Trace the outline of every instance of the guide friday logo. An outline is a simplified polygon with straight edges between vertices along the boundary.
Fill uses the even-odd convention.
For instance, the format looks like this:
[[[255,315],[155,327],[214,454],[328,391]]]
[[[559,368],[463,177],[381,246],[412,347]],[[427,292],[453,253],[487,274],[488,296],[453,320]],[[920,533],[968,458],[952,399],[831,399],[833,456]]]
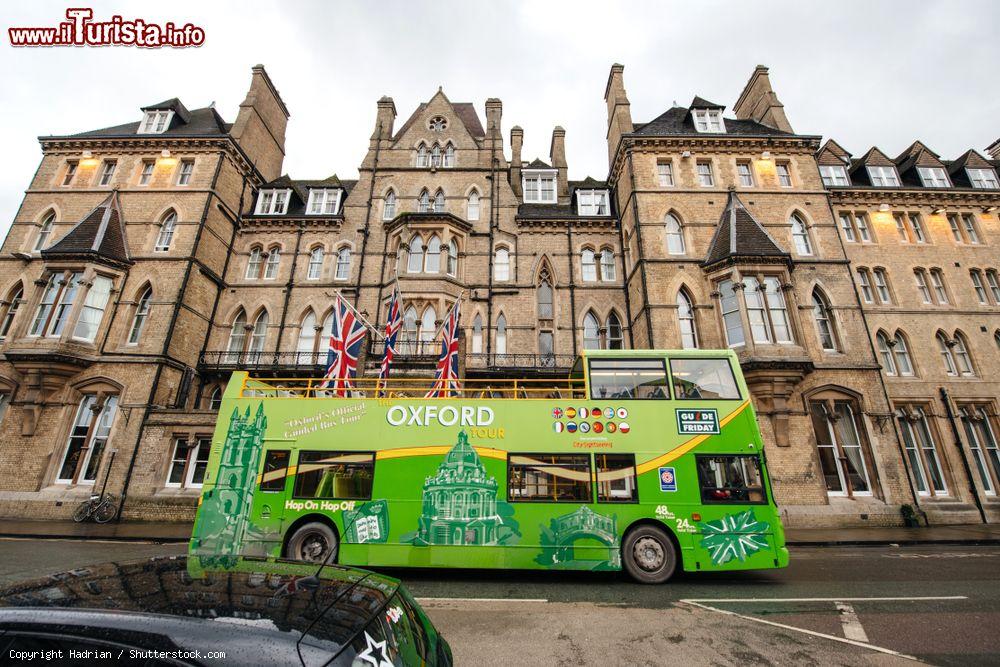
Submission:
[[[675,409],[678,431],[679,434],[695,434],[699,435],[708,434],[720,434],[718,415],[717,409]]]

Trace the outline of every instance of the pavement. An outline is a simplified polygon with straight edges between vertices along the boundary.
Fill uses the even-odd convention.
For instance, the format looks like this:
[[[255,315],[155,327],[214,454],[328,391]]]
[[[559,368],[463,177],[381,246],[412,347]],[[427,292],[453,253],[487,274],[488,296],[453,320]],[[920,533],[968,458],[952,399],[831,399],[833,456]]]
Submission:
[[[789,546],[837,546],[946,544],[961,545],[1000,545],[1000,524],[968,524],[911,528],[897,527],[874,527],[816,529],[786,528],[786,541]],[[0,524],[0,537],[19,537],[170,542],[187,542],[191,533],[191,524],[183,523],[128,522],[103,524],[62,521],[40,521],[5,519]]]

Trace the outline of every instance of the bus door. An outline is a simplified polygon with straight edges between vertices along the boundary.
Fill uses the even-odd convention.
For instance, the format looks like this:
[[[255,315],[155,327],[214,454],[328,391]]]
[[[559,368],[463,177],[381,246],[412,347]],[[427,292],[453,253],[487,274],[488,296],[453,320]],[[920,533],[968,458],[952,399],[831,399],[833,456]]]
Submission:
[[[284,528],[284,514],[287,485],[292,483],[293,478],[291,474],[291,449],[269,449],[264,452],[264,460],[254,501],[254,511],[249,519],[263,541],[280,543]]]

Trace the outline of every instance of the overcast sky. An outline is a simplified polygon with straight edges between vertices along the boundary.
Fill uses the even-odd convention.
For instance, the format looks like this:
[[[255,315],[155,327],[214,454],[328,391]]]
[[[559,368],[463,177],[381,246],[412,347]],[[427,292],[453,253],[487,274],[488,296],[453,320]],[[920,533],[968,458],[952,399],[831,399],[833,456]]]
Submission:
[[[366,2],[218,2],[174,0],[168,3],[95,2],[95,19],[105,19],[116,13],[158,22],[193,23],[205,29],[206,45],[191,49],[86,48],[12,49],[6,35],[6,27],[56,25],[68,4],[37,1],[4,5],[0,128],[7,157],[0,161],[0,235],[5,234],[40,159],[38,135],[74,133],[140,119],[139,107],[177,96],[191,109],[215,103],[223,117],[232,123],[249,84],[251,65],[263,62],[291,112],[284,171],[297,178],[355,177],[374,125],[377,98],[393,96],[402,124],[417,104],[430,98],[440,84],[453,102],[474,102],[482,119],[486,97],[502,99],[504,137],[515,123],[525,128],[525,158],[547,158],[552,126],[566,127],[570,178],[607,175],[604,88],[610,64],[621,61],[635,122],[650,120],[676,102],[686,106],[695,94],[731,108],[755,64],[764,63],[795,131],[832,137],[858,156],[874,143],[893,157],[917,137],[947,159],[972,147],[981,151],[1000,135],[999,46],[1000,2],[915,1],[813,2],[809,1],[557,2],[392,1]]]

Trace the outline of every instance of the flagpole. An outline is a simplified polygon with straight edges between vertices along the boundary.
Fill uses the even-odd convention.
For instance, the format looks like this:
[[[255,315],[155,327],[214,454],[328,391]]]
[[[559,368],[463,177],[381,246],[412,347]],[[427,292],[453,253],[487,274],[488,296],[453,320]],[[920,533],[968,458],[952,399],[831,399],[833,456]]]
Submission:
[[[368,329],[377,336],[379,335],[378,329],[373,325],[341,294],[339,290],[335,290],[335,293],[339,299],[343,302]]]
[[[448,317],[447,315],[442,319],[442,323],[436,331],[432,339],[436,340],[447,324]],[[453,310],[459,305],[461,298],[464,294],[464,289],[460,291],[460,292],[455,302],[448,312],[449,314]]]

